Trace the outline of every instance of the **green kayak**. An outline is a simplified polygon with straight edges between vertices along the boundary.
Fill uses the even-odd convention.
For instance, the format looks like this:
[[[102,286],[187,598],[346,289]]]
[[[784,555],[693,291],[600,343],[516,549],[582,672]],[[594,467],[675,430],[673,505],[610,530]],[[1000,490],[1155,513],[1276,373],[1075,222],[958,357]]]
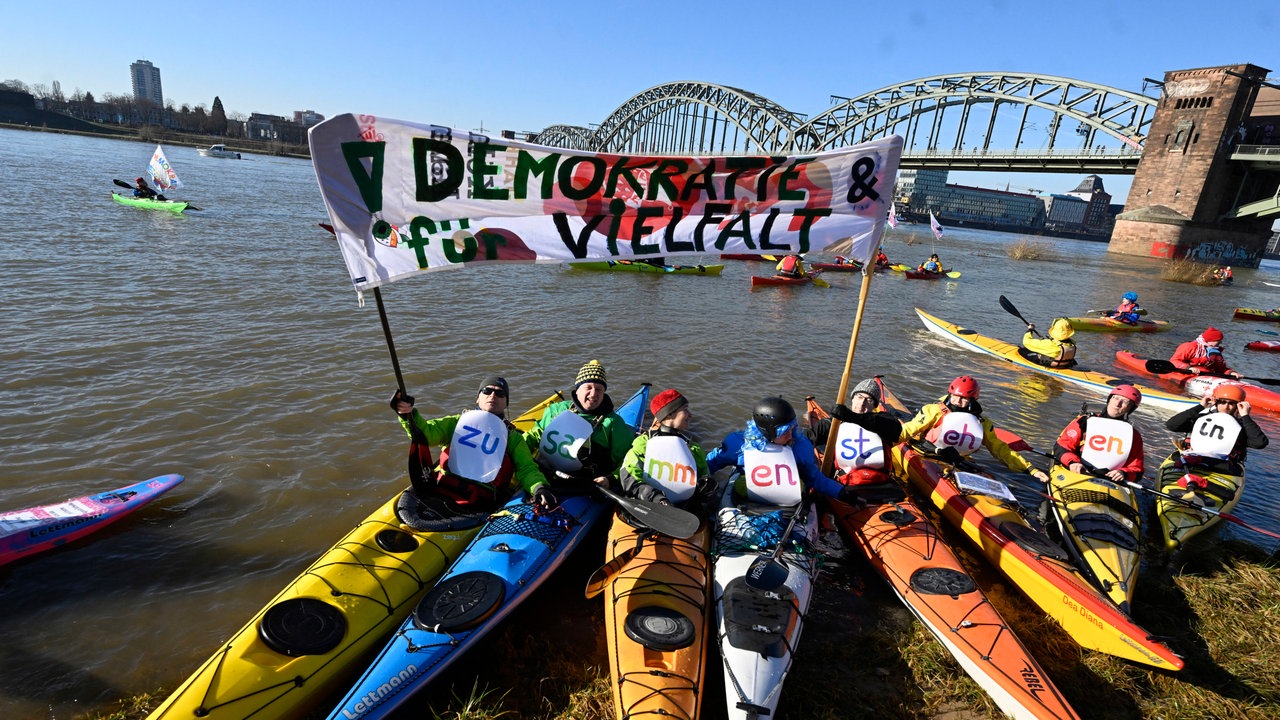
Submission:
[[[675,274],[712,275],[719,275],[722,271],[725,265],[667,265],[657,266],[646,263],[627,260],[583,262],[570,263],[571,267],[579,270],[645,272]]]
[[[112,197],[116,202],[124,205],[169,211],[177,213],[183,212],[190,204],[184,201],[161,200],[137,198],[113,192]]]

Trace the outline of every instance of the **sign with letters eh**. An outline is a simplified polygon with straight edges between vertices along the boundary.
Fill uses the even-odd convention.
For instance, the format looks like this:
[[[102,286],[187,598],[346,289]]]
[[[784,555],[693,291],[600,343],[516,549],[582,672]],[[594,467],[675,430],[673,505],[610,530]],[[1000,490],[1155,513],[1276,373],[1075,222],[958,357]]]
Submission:
[[[746,488],[748,500],[780,506],[790,506],[799,502],[802,495],[802,488],[799,470],[792,448],[773,444],[766,444],[762,450],[743,448],[743,464],[747,479]]]
[[[487,411],[472,410],[463,414],[456,424],[450,444],[447,465],[449,472],[464,478],[487,484],[492,483],[498,475],[505,457],[508,433],[506,424],[501,418]]]
[[[952,411],[943,415],[936,429],[936,438],[932,441],[936,447],[952,447],[963,456],[969,456],[983,445],[984,431],[980,420],[974,415],[970,413]]]

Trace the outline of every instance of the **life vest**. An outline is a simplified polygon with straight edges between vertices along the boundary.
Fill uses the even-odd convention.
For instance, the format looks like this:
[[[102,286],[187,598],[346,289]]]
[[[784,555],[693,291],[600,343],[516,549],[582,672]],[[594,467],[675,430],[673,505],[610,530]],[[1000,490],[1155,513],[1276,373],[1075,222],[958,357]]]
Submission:
[[[1240,424],[1232,415],[1219,412],[1212,412],[1201,416],[1197,419],[1188,438],[1189,453],[1197,456],[1224,459],[1230,458],[1242,431]]]
[[[1069,340],[1065,341],[1059,341],[1060,345],[1058,356],[1051,361],[1050,367],[1070,367],[1075,364],[1074,359],[1076,352],[1076,344],[1072,341]]]
[[[927,261],[918,267],[918,270],[933,273],[942,273],[942,268],[940,262],[934,261]]]
[[[661,435],[649,438],[646,447],[641,480],[661,490],[668,500],[674,503],[683,502],[693,496],[697,486],[698,474],[696,461],[686,441],[678,435]]]
[[[1101,416],[1089,416],[1083,422],[1080,456],[1086,464],[1102,470],[1114,470],[1121,467],[1127,463],[1134,446],[1134,429],[1132,425],[1122,420]]]
[[[958,411],[951,411],[943,404],[944,413],[936,424],[926,434],[925,439],[939,449],[949,447],[953,448],[961,455],[967,457],[983,445],[984,435],[984,428],[979,418],[971,413]]]
[[[436,490],[461,506],[495,501],[499,489],[507,485],[514,474],[514,466],[507,452],[508,428],[503,419],[487,411],[472,410],[465,413],[459,418],[449,445],[441,451],[439,467],[436,472]]]
[[[794,276],[799,275],[798,264],[798,258],[793,255],[788,255],[783,258],[779,265],[778,271],[780,274]]]
[[[569,475],[583,468],[582,458],[590,451],[591,436],[595,429],[590,422],[570,410],[566,409],[554,417],[544,429],[538,448],[538,463]]]
[[[885,464],[885,449],[880,436],[854,423],[840,423],[837,434],[835,465],[846,472],[862,468],[883,468]]]
[[[778,506],[793,506],[800,502],[803,490],[799,470],[792,447],[769,443],[761,450],[743,447],[743,464],[747,497],[750,501]]]

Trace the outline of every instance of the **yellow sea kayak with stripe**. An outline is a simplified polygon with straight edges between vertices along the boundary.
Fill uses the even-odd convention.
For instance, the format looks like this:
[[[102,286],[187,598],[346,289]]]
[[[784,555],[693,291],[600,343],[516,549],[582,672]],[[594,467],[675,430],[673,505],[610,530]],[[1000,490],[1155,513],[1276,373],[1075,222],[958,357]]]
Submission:
[[[1131,603],[1139,567],[1141,540],[1141,516],[1134,490],[1106,479],[1073,472],[1055,463],[1049,471],[1050,481],[1046,492],[1055,499],[1051,504],[1065,545],[1087,578],[1127,615],[1131,613]]]
[[[1133,383],[1099,372],[1076,368],[1051,368],[1040,365],[1021,355],[1019,346],[979,334],[974,331],[949,322],[916,308],[915,310],[928,330],[966,349],[998,357],[1025,368],[1057,377],[1071,383],[1097,392],[1105,398],[1116,385]],[[1142,391],[1143,401],[1138,410],[1156,407],[1166,411],[1180,411],[1199,403],[1194,399],[1135,384]]]

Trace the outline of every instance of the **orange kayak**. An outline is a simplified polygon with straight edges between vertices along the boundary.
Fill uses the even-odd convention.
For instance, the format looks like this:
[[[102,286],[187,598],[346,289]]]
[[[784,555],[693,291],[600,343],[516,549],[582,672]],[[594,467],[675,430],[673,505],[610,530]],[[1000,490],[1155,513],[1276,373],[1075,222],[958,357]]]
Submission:
[[[960,489],[953,466],[923,455],[905,442],[893,448],[894,471],[909,478],[911,485],[927,496],[951,524],[960,530],[1015,585],[1083,647],[1167,670],[1180,670],[1184,665],[1183,659],[1132,620],[1090,583],[1076,568],[1063,548],[1052,541],[1042,530],[1028,523],[1023,507],[1000,496],[1010,491],[997,480],[986,478],[991,488],[985,491],[976,488]],[[906,410],[886,388],[883,400],[888,406]]]
[[[1043,670],[998,613],[934,527],[916,505],[902,493],[898,483],[891,483],[893,492],[881,493],[879,485],[869,486],[868,499],[898,494],[900,500],[858,508],[833,500],[828,502],[843,532],[861,550],[902,601],[956,659],[964,670],[987,692],[1006,715],[1015,718],[1079,718]],[[807,401],[810,423],[828,415],[811,396]]]
[[[693,537],[682,541],[635,528],[615,513],[606,548],[606,567],[616,572],[604,587],[607,645],[611,671],[614,705],[619,719],[657,717],[691,720],[699,716],[710,631],[710,528],[705,521]]]

